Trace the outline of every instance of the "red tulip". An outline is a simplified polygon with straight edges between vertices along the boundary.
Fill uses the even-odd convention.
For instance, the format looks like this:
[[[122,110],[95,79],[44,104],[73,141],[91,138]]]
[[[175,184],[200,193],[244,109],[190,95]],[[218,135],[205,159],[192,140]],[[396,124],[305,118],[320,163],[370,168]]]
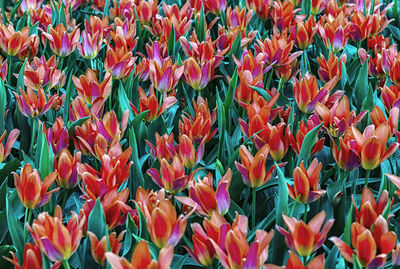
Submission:
[[[81,153],[79,152],[75,153],[73,157],[68,149],[63,149],[61,152],[57,162],[57,182],[61,187],[66,188],[71,188],[75,187],[78,183],[77,169],[77,165],[81,160]]]
[[[54,28],[51,26],[49,27],[48,32],[42,32],[43,38],[44,41],[49,40],[50,47],[55,54],[61,57],[65,57],[72,53],[76,48],[79,42],[80,32],[79,28],[75,27],[71,33],[68,33],[68,31],[63,24],[59,24]]]
[[[42,255],[40,249],[36,244],[26,243],[24,247],[24,252],[22,264],[21,266],[16,256],[13,252],[11,252],[12,256],[12,259],[11,259],[7,257],[2,257],[11,263],[13,264],[15,269],[41,269],[43,268],[42,263]]]
[[[158,158],[160,162],[162,159],[166,159],[168,163],[172,160],[176,153],[176,151],[174,145],[174,135],[172,132],[168,135],[169,134],[165,134],[161,136],[156,131],[155,136],[155,146],[151,144],[148,140],[145,140],[150,149],[150,153],[153,159]]]
[[[11,152],[12,148],[16,141],[20,133],[21,132],[17,129],[13,129],[10,133],[4,146],[3,145],[3,140],[4,140],[7,133],[7,131],[3,131],[5,132],[0,136],[0,163],[4,161],[8,156]]]
[[[33,37],[29,35],[30,31],[30,27],[26,26],[20,31],[15,31],[12,23],[7,24],[9,25],[0,24],[0,47],[7,55],[11,56],[15,56],[29,46],[29,41]]]
[[[115,254],[117,255],[122,247],[122,242],[120,241],[124,238],[125,231],[121,232],[117,238],[115,232],[113,232],[108,235],[108,240],[106,236],[103,236],[100,241],[98,239],[95,234],[90,231],[86,232],[89,236],[90,241],[91,245],[91,252],[93,257],[96,262],[97,263],[103,266],[104,266],[106,261],[106,257],[105,255],[107,251],[107,239],[109,244],[111,253]]]
[[[55,96],[53,96],[46,101],[44,90],[40,88],[37,95],[32,88],[28,87],[26,92],[20,89],[21,95],[20,97],[16,92],[13,91],[16,100],[20,111],[24,116],[34,118],[39,117],[48,111],[51,107]]]
[[[336,77],[339,79],[341,78],[342,70],[342,63],[346,64],[346,58],[347,60],[346,54],[342,54],[342,55],[339,59],[335,56],[333,52],[331,52],[327,61],[322,53],[318,59],[317,57],[317,61],[319,65],[318,74],[320,79],[326,83],[333,78]]]
[[[95,103],[98,98],[102,98],[102,100],[106,100],[110,96],[112,83],[111,78],[111,73],[106,73],[104,78],[102,82],[100,83],[97,78],[96,71],[91,69],[86,69],[85,75],[81,75],[79,78],[74,76],[72,79],[75,85],[78,95],[84,99],[89,105]]]

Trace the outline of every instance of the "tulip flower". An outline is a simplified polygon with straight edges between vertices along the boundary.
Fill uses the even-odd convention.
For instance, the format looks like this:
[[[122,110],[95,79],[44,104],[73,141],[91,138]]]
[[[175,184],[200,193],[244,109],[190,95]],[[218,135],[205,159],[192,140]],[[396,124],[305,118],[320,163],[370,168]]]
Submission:
[[[183,163],[188,169],[191,169],[201,161],[203,157],[204,151],[204,144],[207,137],[204,137],[199,146],[197,150],[195,148],[193,144],[194,144],[192,138],[187,136],[186,134],[180,134],[179,137],[179,156],[180,156]]]
[[[395,193],[396,195],[400,197],[400,177],[393,175],[389,174],[385,174],[398,189]]]
[[[27,46],[18,53],[17,56],[19,59],[19,60],[23,61],[26,59],[32,60],[37,54],[39,49],[39,37],[36,35],[31,35],[31,36],[28,42],[28,46]]]
[[[54,217],[50,216],[47,212],[43,212],[38,215],[37,219],[33,221],[32,227],[28,225],[28,229],[32,236],[35,244],[39,245],[42,252],[53,262],[64,260],[68,260],[77,249],[80,243],[82,235],[82,229],[85,219],[78,220],[78,215],[74,212],[72,212],[72,216],[65,227],[63,223],[62,209],[57,204]]]
[[[55,96],[53,96],[46,101],[44,90],[40,88],[37,95],[32,88],[28,87],[26,92],[20,89],[21,95],[20,97],[14,90],[13,93],[17,102],[18,107],[21,113],[22,114],[27,117],[35,118],[39,117],[45,113],[50,109],[55,98]]]
[[[297,23],[296,27],[292,26],[291,32],[291,36],[292,38],[295,42],[296,46],[300,48],[301,50],[305,50],[309,45],[313,43],[313,38],[318,28],[317,28],[315,20],[313,16],[310,16],[305,22],[301,22]]]
[[[175,155],[173,158],[171,166],[166,159],[161,159],[160,175],[155,168],[151,168],[147,170],[147,174],[150,176],[154,183],[155,183],[162,188],[164,188],[170,193],[175,194],[186,188],[190,180],[198,170],[194,170],[189,176],[186,175],[183,162],[179,156]]]
[[[202,179],[198,178],[197,183],[193,178],[189,183],[189,197],[176,197],[177,200],[183,204],[193,208],[196,207],[196,211],[200,214],[205,216],[209,215],[214,211],[218,211],[218,213],[222,215],[226,214],[229,208],[230,203],[229,188],[231,181],[232,176],[232,172],[229,167],[226,173],[218,182],[217,187],[215,191],[213,189],[213,178],[211,174],[209,174]]]
[[[271,18],[273,22],[273,26],[281,31],[285,30],[284,29],[297,24],[303,20],[305,16],[303,15],[296,15],[296,14],[298,10],[295,10],[295,5],[290,0],[286,0],[282,1],[278,0],[279,1],[274,2],[272,6],[271,14]]]
[[[28,47],[30,39],[33,38],[29,35],[30,31],[30,27],[27,26],[20,30],[16,32],[14,28],[12,23],[7,24],[9,25],[0,24],[0,47],[6,54],[10,56],[14,56]]]
[[[289,248],[301,256],[304,257],[310,256],[313,252],[320,248],[324,242],[329,231],[334,223],[333,219],[327,221],[323,227],[322,226],[326,217],[326,211],[321,211],[306,224],[302,221],[300,221],[295,218],[284,215],[282,216],[285,223],[289,230],[289,232],[279,226],[276,227],[277,229],[285,238],[286,243]]]
[[[392,265],[395,266],[399,266],[400,264],[400,244],[398,244],[396,248],[392,250]]]
[[[354,250],[347,244],[337,237],[331,237],[330,239],[338,248],[341,254],[348,262],[353,263],[353,255],[355,255],[360,263],[362,267],[373,268],[382,267],[385,265],[388,253],[391,252],[396,245],[396,235],[393,231],[388,231],[388,225],[386,220],[380,215],[376,220],[374,224],[375,226],[372,232],[357,222],[353,223],[351,227],[351,244]]]
[[[386,190],[382,191],[381,195],[377,202],[375,199],[370,189],[364,186],[362,193],[360,206],[358,209],[353,198],[353,204],[356,211],[355,218],[356,216],[356,222],[358,222],[366,228],[370,229],[376,220],[379,215],[383,214],[388,205],[390,210],[394,202],[394,200],[389,201],[389,194]]]
[[[214,248],[211,242],[209,237],[203,229],[199,223],[192,223],[191,226],[193,232],[192,239],[193,245],[193,249],[185,248],[191,255],[194,260],[200,264],[206,267],[211,266],[213,262],[215,254]]]
[[[317,16],[322,10],[324,7],[325,1],[321,0],[311,0],[311,13],[313,16]]]
[[[399,118],[399,108],[395,107],[392,108],[389,112],[389,114],[387,118],[383,112],[378,106],[374,106],[371,113],[370,112],[370,117],[373,125],[377,128],[380,124],[387,123],[389,126],[389,138],[392,137],[393,133],[397,131],[397,129]]]
[[[205,0],[204,2],[206,10],[207,10],[217,15],[224,11],[226,11],[225,10],[227,6],[226,0]]]
[[[97,129],[100,134],[105,138],[108,143],[112,143],[110,142],[115,139],[120,140],[123,136],[124,132],[127,127],[129,116],[129,111],[127,110],[124,111],[121,121],[121,124],[120,124],[114,111],[115,110],[112,110],[104,114],[103,119],[97,119],[96,122]]]
[[[147,1],[141,1],[137,4],[135,6],[135,10],[141,25],[148,25],[153,17],[155,17],[158,12],[158,0],[149,0]]]
[[[268,232],[261,230],[257,230],[255,233],[255,240],[251,244],[247,241],[248,221],[246,216],[240,215],[237,214],[231,228],[227,233],[224,244],[224,248],[221,248],[219,244],[213,240],[211,240],[218,258],[224,268],[259,268],[264,264],[268,257],[268,246],[273,237],[274,231]]]
[[[46,135],[47,140],[50,145],[52,146],[53,152],[55,156],[59,155],[61,151],[69,146],[69,136],[67,128],[64,126],[64,122],[61,116],[59,116],[54,122],[52,127],[47,129],[46,129],[44,125],[43,126],[43,131]]]
[[[4,131],[2,135],[0,137],[0,163],[4,161],[8,156],[11,152],[12,148],[16,141],[20,133],[21,132],[17,129],[13,129],[10,133],[4,146],[3,147],[3,143],[2,143],[5,138],[7,131]]]
[[[88,104],[92,104],[97,100],[95,99],[101,98],[105,100],[110,96],[112,83],[111,78],[111,73],[106,73],[104,78],[101,84],[98,80],[95,70],[87,69],[85,75],[81,75],[79,78],[74,76],[72,78],[76,88],[79,96],[83,98]]]
[[[289,142],[291,147],[296,154],[299,155],[301,149],[304,141],[305,136],[312,130],[316,127],[316,126],[311,119],[307,120],[307,127],[305,122],[304,121],[300,121],[300,127],[296,134],[296,138],[290,130],[291,129],[287,127],[287,131],[289,135]],[[324,138],[317,138],[317,140],[315,144],[312,148],[310,153],[310,157],[311,156],[319,152],[323,149],[323,147],[325,140]]]
[[[248,8],[255,11],[258,16],[264,21],[268,19],[270,15],[270,10],[272,5],[272,1],[256,0],[247,0],[246,3]]]
[[[71,188],[75,187],[78,183],[77,170],[77,165],[81,160],[81,153],[79,152],[75,153],[73,157],[68,149],[64,148],[61,152],[57,162],[57,171],[58,175],[57,178],[57,182],[61,187],[66,188]]]
[[[321,17],[319,24],[319,33],[326,47],[331,47],[334,53],[344,48],[348,41],[349,37],[350,30],[351,24],[347,20],[343,11],[335,17],[329,14],[329,15]]]
[[[80,31],[78,27],[75,27],[71,33],[68,33],[68,31],[63,24],[59,24],[54,28],[51,26],[49,27],[48,32],[43,32],[43,39],[49,41],[50,47],[56,55],[61,57],[65,57],[72,53],[75,49],[79,43]]]
[[[398,107],[400,110],[400,86],[392,85],[389,87],[388,87],[385,85],[384,87],[380,89],[382,93],[382,100],[385,106],[386,110],[386,111],[390,111],[393,107]]]
[[[135,38],[136,34],[136,20],[132,18],[133,19],[128,19],[122,20],[119,18],[115,18],[114,22],[115,30],[110,32],[112,38],[114,41],[116,35],[123,37],[126,42],[128,51],[133,51],[136,46],[138,37]]]
[[[98,32],[97,32],[92,35],[87,31],[83,29],[82,34],[82,44],[80,43],[76,44],[80,55],[85,58],[91,60],[95,58],[100,50],[103,42],[102,36],[102,33]]]
[[[326,83],[332,79],[332,78],[336,77],[339,79],[341,78],[342,70],[342,63],[346,64],[346,58],[347,60],[346,54],[342,54],[342,55],[339,59],[335,56],[333,52],[331,52],[327,61],[323,54],[321,54],[319,58],[317,58],[318,66],[319,64],[318,74],[320,79]]]
[[[159,91],[163,93],[169,92],[176,87],[184,71],[184,66],[179,66],[175,63],[173,63],[171,58],[167,58],[163,62],[159,62],[154,60],[149,62],[149,73],[150,79],[155,88]]]
[[[294,98],[300,110],[304,113],[311,113],[314,111],[316,102],[324,103],[328,99],[330,91],[333,89],[337,82],[337,78],[335,77],[327,83],[320,89],[319,89],[316,77],[308,72],[298,81],[296,78],[293,83],[293,92]]]
[[[64,84],[65,76],[65,72],[57,69],[58,61],[55,55],[52,55],[46,62],[46,57],[42,56],[39,58],[35,57],[31,62],[27,62],[25,66],[24,75],[24,84],[28,87],[30,87],[38,91],[47,84],[47,91],[59,85],[60,89]]]
[[[169,163],[175,155],[176,153],[174,145],[174,135],[172,132],[168,135],[169,134],[165,134],[161,136],[156,131],[155,136],[156,145],[151,144],[148,140],[145,140],[146,144],[148,145],[150,149],[150,153],[153,159],[157,157],[160,161],[163,159],[167,159],[165,160]]]
[[[302,160],[299,166],[295,168],[293,172],[293,176],[294,186],[288,185],[289,196],[293,199],[301,203],[310,203],[318,199],[327,192],[319,189],[319,175],[321,171],[322,167],[322,163],[319,163],[315,157],[309,166],[307,170],[304,166],[304,162]]]
[[[179,134],[185,134],[190,137],[192,135],[194,143],[200,143],[207,136],[206,142],[208,142],[215,134],[218,130],[217,128],[211,131],[211,126],[215,123],[216,119],[216,109],[211,114],[208,105],[208,101],[200,96],[197,100],[197,104],[193,99],[194,114],[194,118],[187,113],[186,116],[182,115],[182,119],[179,123]]]
[[[286,154],[288,150],[289,146],[289,128],[282,122],[275,125],[277,126],[272,126],[268,123],[266,127],[267,135],[265,141],[269,144],[270,148],[269,150],[269,154],[272,159],[277,162],[282,160]]]
[[[265,144],[261,149],[257,151],[256,155],[254,157],[244,145],[241,145],[239,152],[241,159],[241,163],[235,162],[236,167],[241,174],[244,183],[252,188],[257,188],[265,184],[272,176],[273,171],[275,170],[275,166],[272,166],[267,172],[266,167],[266,163],[270,148],[269,144]]]
[[[168,95],[165,95],[162,99],[162,103],[159,107],[159,100],[155,94],[153,86],[150,86],[149,91],[147,96],[143,89],[139,85],[139,111],[131,102],[130,104],[132,111],[137,115],[145,111],[150,110],[144,119],[149,122],[154,120],[160,116],[172,106],[177,102],[176,96],[176,90],[171,91]]]
[[[8,72],[8,64],[6,58],[4,61],[3,57],[0,56],[0,77],[3,82],[6,80]]]
[[[359,133],[361,132],[353,126],[351,128],[356,144],[355,146],[361,160],[361,165],[364,169],[369,170],[373,170],[389,157],[398,149],[399,143],[395,142],[390,145],[387,149],[386,145],[389,138],[390,127],[387,123],[383,123],[376,128],[374,125],[370,125],[365,128],[363,134]]]
[[[101,98],[97,98],[89,110],[88,106],[87,106],[85,101],[82,97],[78,96],[73,100],[71,102],[70,112],[69,114],[71,121],[76,121],[76,120],[90,116],[94,116],[98,118],[103,114],[104,105],[105,101]]]
[[[42,182],[39,174],[37,170],[32,168],[32,167],[28,162],[21,170],[20,177],[17,173],[13,172],[14,180],[14,184],[21,202],[25,208],[32,209],[43,206],[48,203],[51,197],[52,193],[57,192],[58,188],[48,191],[48,189],[55,180],[57,176],[57,172],[55,171],[48,175]]]
[[[310,261],[308,262],[307,266],[305,266],[297,255],[290,251],[289,252],[289,258],[286,264],[286,269],[315,269],[319,268],[320,269],[324,268],[325,260],[324,255],[322,254],[315,257]]]
[[[147,226],[152,242],[159,248],[163,248],[167,246],[174,246],[178,243],[184,232],[186,228],[187,219],[188,219],[195,209],[194,209],[186,215],[182,215],[178,216],[174,207],[170,201],[165,199],[158,202],[158,203],[149,207],[144,207],[142,206],[141,210],[142,210],[146,219]]]
[[[42,255],[39,247],[35,244],[27,243],[24,247],[24,253],[23,257],[22,266],[19,262],[16,256],[13,252],[11,252],[12,258],[4,257],[3,258],[13,264],[15,269],[39,269],[43,268],[42,263]]]
[[[330,109],[325,105],[319,102],[315,103],[315,111],[317,115],[321,118],[322,122],[324,122],[324,126],[329,132],[333,137],[341,137],[349,126],[355,125],[361,121],[367,112],[366,110],[362,112],[356,116],[355,111],[350,112],[349,105],[349,101],[347,96],[344,96],[340,101],[336,100],[332,107]]]
[[[128,51],[127,43],[124,38],[117,34],[115,35],[113,40],[115,44],[114,46],[107,42],[106,59],[105,57],[104,67],[106,71],[111,73],[113,79],[126,79],[135,67],[135,62],[136,58],[133,55],[131,51]]]
[[[210,80],[211,80],[219,76],[214,75],[214,64],[215,60],[213,59],[204,63],[198,64],[193,58],[189,58],[184,61],[184,76],[187,83],[195,90],[199,91],[206,87]]]
[[[151,269],[155,268],[162,269],[169,269],[172,262],[174,252],[172,245],[162,249],[159,254],[158,261],[152,259],[152,258],[147,241],[140,241],[136,246],[134,251],[130,262],[123,257],[119,257],[119,256],[112,252],[106,252],[105,256],[112,269],[126,268],[139,269]]]
[[[107,237],[103,236],[100,241],[98,239],[95,234],[90,231],[86,232],[89,236],[90,241],[91,245],[91,249],[92,257],[94,258],[95,262],[103,266],[104,266],[106,261],[106,257],[105,255],[107,251]],[[112,253],[117,255],[122,247],[122,242],[120,241],[124,238],[125,231],[124,231],[120,233],[118,237],[117,237],[115,232],[110,233],[108,236],[108,241],[110,248],[110,252],[107,253]]]

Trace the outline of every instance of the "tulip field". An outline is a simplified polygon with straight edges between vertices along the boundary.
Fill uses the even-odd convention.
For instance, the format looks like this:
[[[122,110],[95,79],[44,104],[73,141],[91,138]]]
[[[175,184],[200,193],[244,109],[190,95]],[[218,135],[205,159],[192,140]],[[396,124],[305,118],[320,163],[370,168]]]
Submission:
[[[400,0],[20,0],[0,0],[0,268],[34,269],[38,268],[161,269],[239,269],[400,268],[400,53]]]

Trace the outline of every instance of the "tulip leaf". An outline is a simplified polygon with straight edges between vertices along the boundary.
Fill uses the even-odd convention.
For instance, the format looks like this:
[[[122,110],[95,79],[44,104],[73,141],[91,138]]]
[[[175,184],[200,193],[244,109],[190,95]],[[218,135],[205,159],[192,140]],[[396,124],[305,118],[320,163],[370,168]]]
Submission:
[[[170,34],[168,42],[168,51],[170,56],[174,59],[175,44],[175,29],[173,24],[171,24]]]
[[[267,230],[267,228],[272,226],[272,225],[275,220],[276,214],[276,210],[274,209],[270,211],[268,215],[253,228],[247,235],[247,241],[249,241],[250,242],[253,238],[254,237],[257,230]]]
[[[271,100],[271,96],[267,93],[267,91],[259,87],[254,86],[250,85],[249,86],[250,88],[258,92],[267,102]]]
[[[353,269],[362,269],[362,267],[356,255],[353,253]]]
[[[234,220],[236,216],[236,212],[241,215],[245,215],[245,213],[241,207],[236,203],[232,200],[231,200],[229,209],[227,213],[229,217],[232,221]]]
[[[124,256],[131,250],[133,243],[133,234],[137,234],[138,232],[138,228],[132,219],[131,215],[129,214],[127,214],[126,223],[126,234],[124,238],[123,249],[123,256]]]
[[[37,133],[31,135],[37,135],[37,146],[35,156],[35,163],[39,169],[38,169],[42,179],[43,179],[53,171],[54,157],[53,151],[51,147],[48,143],[44,133],[43,133],[42,129],[42,125],[40,123],[39,128],[35,130]],[[32,119],[35,120],[37,119]]]
[[[302,74],[304,74],[309,71],[310,71],[310,64],[308,58],[307,52],[308,51],[304,50],[301,56],[300,69]],[[306,2],[310,0],[305,0],[302,2]]]
[[[11,205],[9,200],[9,196],[7,196],[6,201],[7,222],[12,241],[17,251],[16,250],[16,255],[19,261],[23,261],[24,249],[24,235],[22,227],[20,223],[16,217],[15,213]]]
[[[344,242],[349,245],[350,245],[351,241],[351,230],[352,218],[354,207],[353,203],[350,203],[350,209],[348,215],[347,213],[347,218],[344,235]]]
[[[299,166],[301,162],[302,161],[307,162],[310,156],[310,155],[312,148],[316,142],[318,133],[323,123],[322,123],[317,126],[313,128],[310,132],[308,132],[304,138],[299,154],[297,162],[297,166]]]
[[[205,39],[205,21],[204,6],[202,5],[201,7],[199,19],[196,23],[196,24],[195,28],[197,37],[200,42],[203,42]]]
[[[228,91],[226,95],[225,100],[224,107],[225,113],[228,113],[230,107],[233,102],[235,96],[235,92],[238,78],[238,70],[236,67],[235,70],[230,82],[229,85]]]
[[[67,24],[65,12],[65,6],[63,2],[61,2],[59,13],[58,24],[63,24],[67,29]]]
[[[357,107],[361,107],[368,90],[368,60],[366,60],[362,66],[355,84],[355,92],[357,103]]]
[[[123,86],[121,82],[119,85],[118,94],[118,100],[119,104],[118,109],[120,113],[121,117],[125,111],[128,110],[129,112],[129,121],[132,121],[134,118],[135,117],[132,110],[128,100],[128,98],[125,91]]]
[[[6,26],[8,24],[8,20],[5,12],[6,8],[5,10],[5,1],[0,1],[0,9],[2,13],[3,22]]]
[[[389,29],[393,36],[394,37],[398,40],[400,40],[400,29],[394,26],[395,25],[390,25],[390,24],[386,27]]]
[[[276,215],[275,221],[276,225],[283,226],[284,222],[283,221],[282,214],[288,215],[288,194],[287,181],[280,167],[275,163],[279,183],[278,188],[278,193],[277,197],[275,201]],[[273,244],[272,263],[277,265],[281,265],[284,259],[284,255],[282,255],[286,249],[285,241],[282,235],[275,229]]]
[[[5,129],[5,112],[7,104],[7,95],[6,90],[4,84],[4,83],[0,78],[0,136],[2,135]]]
[[[346,84],[348,80],[348,74],[347,76],[346,66],[343,60],[341,63],[341,82],[340,80],[341,84],[341,88],[344,89],[345,89]]]
[[[189,257],[189,253],[186,253],[188,254],[182,256],[180,255],[174,255],[174,257],[178,257],[178,260],[174,263],[173,264],[172,269],[181,269],[185,263],[186,259]]]
[[[218,130],[219,134],[218,153],[218,158],[221,162],[225,159],[224,156],[225,156],[224,152],[224,143],[225,139],[224,139],[226,127],[226,121],[224,107],[221,99],[217,90],[216,94],[217,98],[217,114]]]
[[[361,111],[368,110],[368,111],[372,111],[373,105],[374,107],[374,102],[373,89],[371,84],[369,84],[369,85],[366,97],[365,97],[363,102],[362,104]]]
[[[145,217],[142,211],[137,203],[138,202],[135,202],[135,206],[138,212],[139,222],[139,228],[137,236],[145,240],[150,238],[149,233],[147,229],[147,222]]]
[[[71,105],[72,87],[72,73],[74,72],[71,72],[69,76],[68,81],[66,87],[66,94],[64,108],[63,113],[63,117],[64,123],[67,123],[69,119],[69,110]]]
[[[129,179],[129,184],[131,195],[135,195],[134,194],[139,186],[144,186],[144,179],[142,171],[139,160],[139,155],[137,142],[134,125],[129,130],[129,144],[132,149],[131,161],[133,161],[133,172],[135,176],[136,177],[130,176]]]
[[[234,56],[239,59],[241,58],[241,33],[239,32],[236,37],[231,47],[231,55],[235,55]]]
[[[109,10],[110,0],[106,0],[105,3],[103,11],[103,18],[107,16],[108,16]]]
[[[24,0],[19,0],[14,6],[10,14],[9,19],[11,21],[12,21],[19,7],[23,1]]]

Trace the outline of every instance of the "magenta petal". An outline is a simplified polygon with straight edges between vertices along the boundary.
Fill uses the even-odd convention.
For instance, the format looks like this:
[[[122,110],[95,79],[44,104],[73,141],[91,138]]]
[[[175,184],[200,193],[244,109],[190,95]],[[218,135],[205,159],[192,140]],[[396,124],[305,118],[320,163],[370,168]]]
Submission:
[[[150,176],[154,183],[156,183],[159,187],[163,188],[164,187],[161,181],[161,179],[157,170],[153,168],[151,168],[147,170],[147,174]]]
[[[170,237],[167,242],[167,245],[170,246],[174,246],[179,242],[180,236],[180,224],[182,220],[178,220],[175,225],[172,232]]]
[[[249,177],[248,170],[241,164],[237,162],[235,162],[236,167],[239,172],[241,173],[243,182],[247,185],[249,186],[251,185]]]
[[[58,260],[62,260],[63,259],[63,255],[59,252],[49,239],[45,237],[40,238],[40,239],[46,255],[50,260],[54,262]]]
[[[219,184],[216,191],[216,195],[218,210],[221,215],[224,215],[229,210],[230,202],[230,198],[229,193],[226,187],[227,185],[227,183],[223,183]]]
[[[313,100],[307,105],[305,113],[310,113],[314,112],[316,102],[321,102],[329,92],[327,89],[322,89]]]
[[[258,269],[258,248],[259,243],[257,242],[253,242],[250,247],[246,260],[243,266],[243,269]]]

